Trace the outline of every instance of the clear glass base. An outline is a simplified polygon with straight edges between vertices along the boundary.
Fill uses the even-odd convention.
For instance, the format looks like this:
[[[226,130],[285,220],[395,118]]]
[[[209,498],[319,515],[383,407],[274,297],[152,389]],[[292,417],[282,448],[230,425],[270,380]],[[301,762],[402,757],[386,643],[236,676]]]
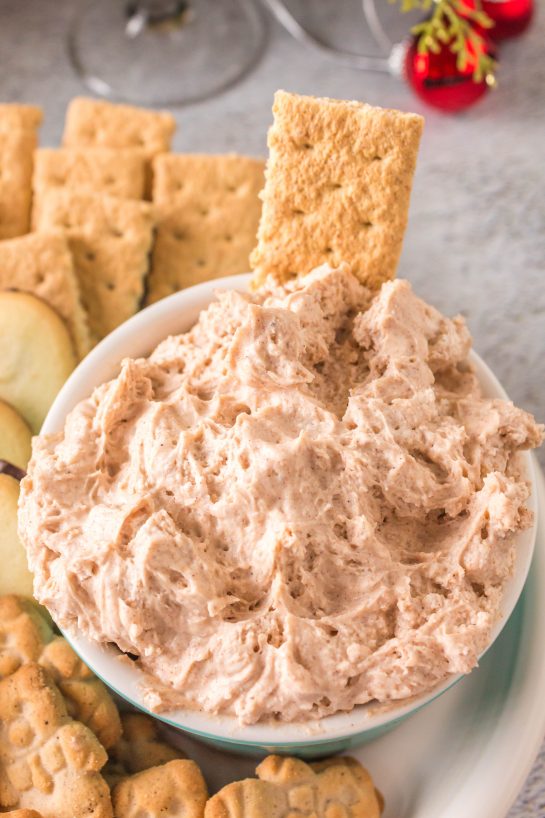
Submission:
[[[291,35],[306,47],[312,47],[327,58],[343,65],[361,70],[399,73],[397,69],[399,44],[406,40],[411,27],[422,16],[420,11],[400,14],[398,8],[383,0],[338,0],[328,3],[312,3],[307,0],[263,0],[277,20]]]
[[[69,32],[68,48],[71,61],[77,73],[92,92],[101,96],[149,106],[182,105],[199,101],[215,95],[233,85],[252,69],[263,52],[265,40],[265,26],[259,3],[254,0],[136,0],[91,0],[78,13]]]

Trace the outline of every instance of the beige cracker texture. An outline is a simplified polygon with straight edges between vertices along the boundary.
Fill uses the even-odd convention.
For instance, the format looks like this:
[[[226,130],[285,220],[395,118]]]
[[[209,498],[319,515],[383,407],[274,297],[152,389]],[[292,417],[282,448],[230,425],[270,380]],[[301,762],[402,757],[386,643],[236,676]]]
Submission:
[[[0,679],[11,676],[22,666],[31,663],[37,663],[45,668],[63,695],[70,715],[88,726],[97,737],[103,746],[110,748],[119,741],[121,734],[121,723],[117,709],[106,687],[77,656],[64,638],[56,635],[42,609],[31,599],[14,595],[0,596]]]
[[[151,767],[163,765],[170,761],[185,757],[182,752],[162,740],[158,728],[158,721],[142,713],[121,713],[122,735],[113,746],[109,748],[109,760],[102,773],[111,787],[122,779]]]
[[[395,275],[407,221],[411,187],[423,124],[421,116],[368,106],[362,103],[301,96],[278,90],[273,106],[274,122],[268,134],[269,155],[263,199],[263,211],[258,233],[258,242],[250,260],[255,273],[253,284],[258,287],[270,273],[279,282],[301,275],[326,262],[335,267],[344,261],[363,284],[375,288]]]
[[[142,151],[132,149],[86,148],[57,149],[43,148],[36,151],[34,159],[33,190],[34,194],[32,220],[35,225],[38,221],[38,212],[43,193],[49,189],[64,188],[80,192],[99,193],[125,198],[142,199],[144,195],[145,173],[145,159]]]
[[[112,798],[115,818],[182,818],[203,818],[207,794],[206,785],[199,767],[191,760],[173,760],[164,765],[151,768],[125,779],[115,786],[112,792]]]
[[[50,305],[65,322],[70,332],[79,358],[83,358],[91,346],[87,317],[81,303],[78,282],[74,271],[72,259],[67,240],[61,233],[32,233],[25,236],[0,242],[0,290],[13,288],[34,294]]]
[[[0,126],[13,130],[37,130],[41,125],[43,118],[43,112],[41,108],[36,106],[12,103],[2,103],[0,106]]]
[[[71,102],[67,110],[63,139],[64,146],[100,146],[114,148],[137,148],[143,151],[149,161],[158,153],[170,150],[171,140],[176,128],[176,121],[170,113],[162,111],[156,111],[86,98],[75,98]],[[147,166],[146,192],[149,196],[151,189],[151,165]]]
[[[34,151],[37,145],[37,130],[42,120],[42,110],[33,106],[0,104],[0,239],[12,238],[27,233],[30,227],[31,187]]]
[[[382,799],[375,789],[371,778],[366,770],[353,758],[339,757],[309,764],[301,760],[290,757],[269,756],[255,769],[259,779],[248,779],[229,784],[208,801],[205,811],[205,818],[376,818],[380,818]]]
[[[235,155],[186,155],[162,154],[154,160],[154,176],[153,199],[158,208],[159,220],[149,285],[148,301],[152,302],[188,286],[210,279],[249,271],[249,253],[254,245],[261,208],[258,194],[264,183],[264,160]]]
[[[56,190],[45,193],[39,215],[38,229],[44,231],[63,230],[68,239],[81,292],[83,306],[87,311],[92,340],[97,342],[139,309],[144,294],[144,281],[148,271],[155,219],[152,206],[148,203],[99,195],[78,193],[67,190]]]
[[[106,752],[92,732],[84,725],[70,718],[61,694],[43,668],[35,664],[27,664],[0,683],[0,808],[37,810],[44,818],[112,818],[112,809],[109,790],[99,771],[106,761]]]

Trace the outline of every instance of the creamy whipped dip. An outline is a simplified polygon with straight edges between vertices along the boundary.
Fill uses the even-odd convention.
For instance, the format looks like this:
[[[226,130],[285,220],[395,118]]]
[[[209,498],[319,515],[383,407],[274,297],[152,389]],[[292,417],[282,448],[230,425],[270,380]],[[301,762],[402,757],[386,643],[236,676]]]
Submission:
[[[100,387],[72,411],[61,434],[37,437],[21,496],[20,529],[35,576],[35,593],[61,626],[134,654],[152,680],[149,700],[157,706],[189,705],[211,713],[231,713],[247,724],[272,717],[288,721],[320,717],[373,700],[385,702],[424,693],[450,674],[470,671],[487,643],[515,557],[514,535],[531,523],[525,505],[529,490],[517,463],[517,452],[540,444],[544,431],[530,415],[506,401],[483,399],[467,358],[471,342],[463,318],[448,319],[416,297],[406,281],[387,282],[375,298],[346,271],[322,267],[297,283],[255,293],[221,292],[190,332],[164,340],[148,359],[124,360],[118,377]]]

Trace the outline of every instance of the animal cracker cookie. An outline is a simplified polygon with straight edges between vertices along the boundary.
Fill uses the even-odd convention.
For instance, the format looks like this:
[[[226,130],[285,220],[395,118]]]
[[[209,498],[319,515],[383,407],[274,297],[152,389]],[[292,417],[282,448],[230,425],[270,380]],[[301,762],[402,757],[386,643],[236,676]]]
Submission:
[[[158,728],[157,721],[144,714],[138,713],[121,713],[122,735],[113,746],[109,748],[109,760],[103,772],[104,776],[111,787],[121,779],[149,768],[159,766],[176,759],[185,757],[183,753],[162,740]]]
[[[0,289],[12,288],[32,293],[48,303],[65,322],[72,338],[78,357],[83,358],[91,348],[91,343],[86,315],[81,304],[79,288],[67,239],[60,233],[32,233],[6,241],[0,241]]]
[[[131,775],[152,767],[159,766],[173,760],[185,757],[181,751],[162,740],[158,728],[158,722],[145,714],[128,712],[121,714],[122,735],[109,750],[109,760],[105,773],[110,781]]]
[[[277,91],[273,107],[274,123],[268,134],[269,155],[263,199],[263,211],[258,233],[258,242],[250,260],[255,271],[254,285],[259,286],[270,273],[280,282],[301,275],[326,262],[335,268],[345,261],[361,282],[376,289],[383,281],[394,277],[407,221],[411,185],[423,123],[421,116],[373,107],[361,103],[303,96]]]
[[[207,789],[201,771],[195,762],[185,759],[177,759],[161,766],[153,767],[123,780],[115,786],[112,792],[112,799],[115,818],[139,818],[144,815],[150,818],[203,818],[205,805],[207,798]]]
[[[135,149],[89,148],[76,148],[61,149],[41,148],[36,151],[34,159],[33,188],[33,224],[37,223],[40,204],[44,191],[60,188],[92,193],[98,193],[125,198],[141,199],[144,195],[145,175],[145,158],[143,152]]]
[[[77,656],[64,638],[55,634],[50,623],[42,614],[40,609],[31,599],[12,595],[0,597],[0,678],[12,675],[19,667],[28,663],[38,663],[46,669],[65,698],[69,715],[89,726],[104,747],[109,748],[119,740],[121,733],[121,723],[117,709],[109,693],[103,684]]]
[[[235,155],[161,154],[154,161],[153,201],[157,205],[159,217],[148,290],[148,302],[154,302],[183,288],[209,279],[246,272],[249,268],[249,256],[255,241],[262,206],[258,196],[264,184],[264,160]]]
[[[30,225],[31,189],[34,151],[37,145],[37,131],[42,119],[42,110],[33,106],[9,104],[0,104],[0,239],[12,238],[28,232]]]
[[[106,761],[106,752],[95,736],[86,726],[69,718],[63,697],[43,668],[35,664],[27,664],[0,682],[0,808],[37,810],[43,818],[112,818],[112,809],[109,790],[99,771]]]
[[[43,231],[61,230],[66,234],[74,260],[74,264],[80,287],[83,306],[87,310],[91,334],[94,340],[99,340],[137,311],[143,298],[145,277],[148,272],[155,220],[153,206],[145,202],[60,189],[45,192],[39,212],[38,230]]]
[[[353,758],[341,757],[308,764],[299,759],[269,756],[255,769],[259,779],[248,779],[229,784],[208,801],[205,812],[205,818],[296,818],[379,818],[382,806],[381,796],[376,792],[371,778],[365,769]]]

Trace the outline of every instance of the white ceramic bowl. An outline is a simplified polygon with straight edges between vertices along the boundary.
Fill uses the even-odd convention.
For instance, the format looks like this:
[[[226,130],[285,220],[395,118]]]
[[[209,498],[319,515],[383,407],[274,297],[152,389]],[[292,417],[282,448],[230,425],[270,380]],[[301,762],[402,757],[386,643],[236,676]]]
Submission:
[[[349,713],[330,716],[316,722],[242,726],[234,717],[210,715],[199,711],[180,709],[153,715],[172,726],[200,737],[204,740],[235,752],[258,753],[274,751],[294,753],[306,757],[330,754],[364,742],[391,728],[394,724],[437,697],[462,677],[450,677],[430,693],[379,713],[368,706],[359,706]],[[217,288],[246,290],[250,278],[247,274],[199,284],[175,294],[140,312],[103,340],[80,364],[63,387],[45,420],[42,431],[48,433],[62,430],[67,415],[79,401],[89,396],[93,389],[116,375],[122,358],[146,356],[166,336],[187,331],[196,320],[201,310],[209,304]],[[65,634],[79,655],[109,687],[138,708],[145,711],[141,689],[141,673],[131,664],[119,661],[119,652],[112,647],[97,645],[84,637]],[[516,604],[528,572],[535,542],[536,524],[518,536],[515,573],[506,586],[503,599],[501,620],[494,627],[490,644],[496,639]],[[485,396],[507,398],[505,392],[491,371],[473,352],[471,358]],[[528,506],[537,515],[535,478],[531,456],[525,453],[525,463],[533,490]]]

